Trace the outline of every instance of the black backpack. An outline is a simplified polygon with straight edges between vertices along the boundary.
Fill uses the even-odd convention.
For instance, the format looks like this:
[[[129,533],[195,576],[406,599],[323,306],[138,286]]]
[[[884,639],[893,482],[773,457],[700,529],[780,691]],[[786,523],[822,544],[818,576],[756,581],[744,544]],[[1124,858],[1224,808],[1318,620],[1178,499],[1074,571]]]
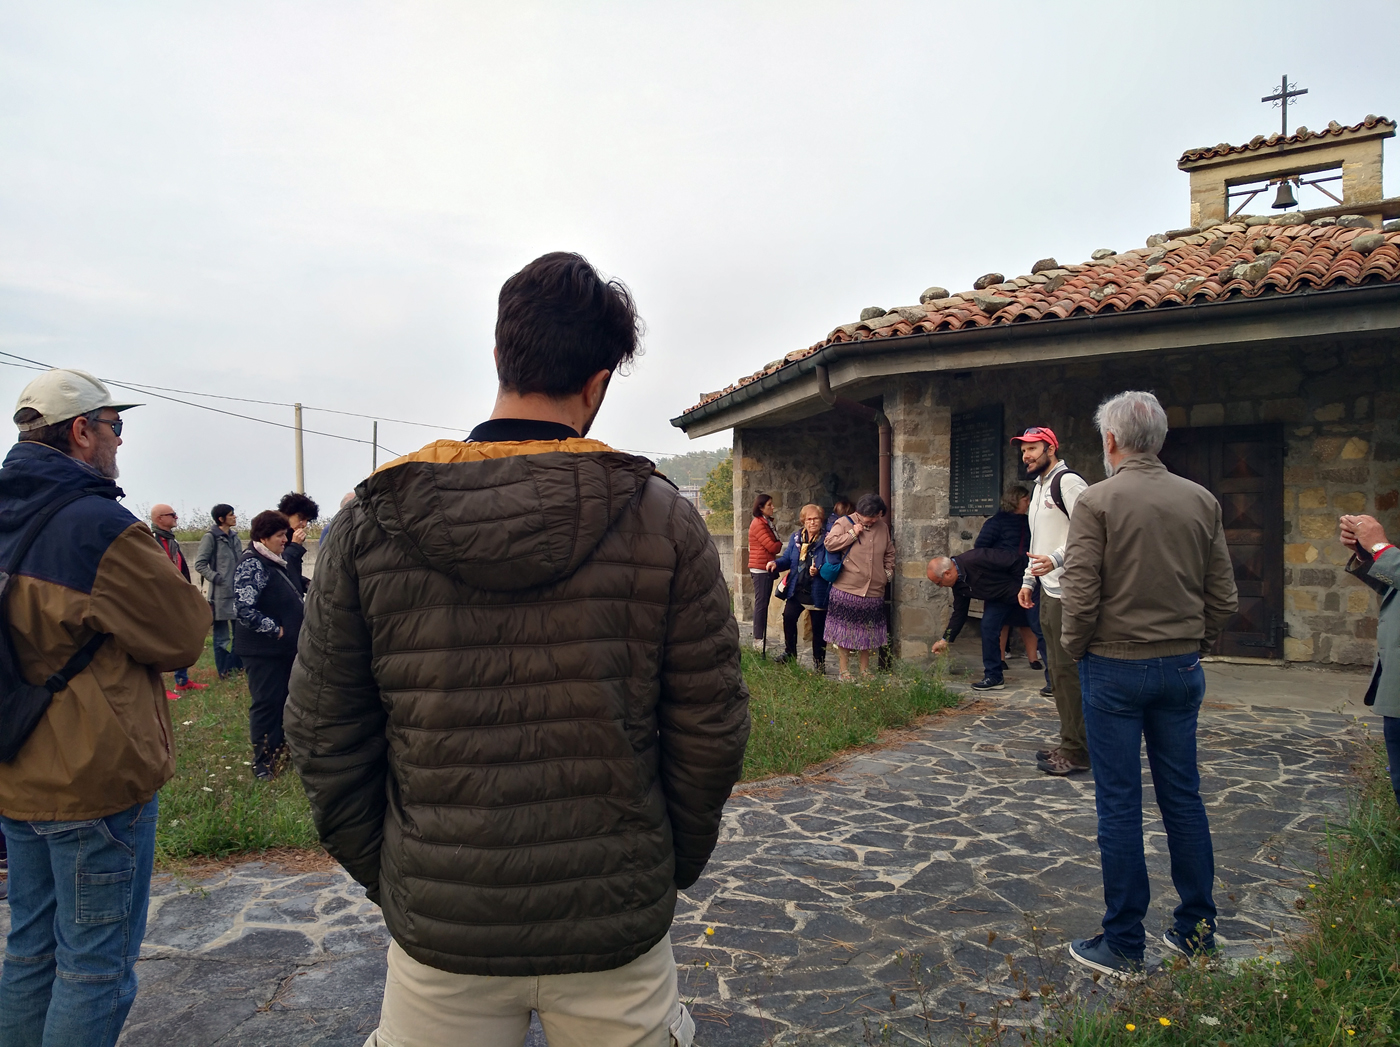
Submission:
[[[0,762],[8,763],[15,759],[47,710],[54,695],[67,687],[70,680],[85,669],[109,634],[97,633],[72,656],[63,667],[39,685],[29,684],[22,674],[12,640],[7,616],[3,609],[10,582],[39,533],[58,510],[81,498],[98,492],[79,490],[65,493],[49,503],[40,510],[23,533],[0,575]]]
[[[1062,513],[1068,516],[1062,492],[1062,482],[1068,476],[1073,475],[1083,479],[1082,475],[1072,470],[1067,469],[1058,473],[1052,478],[1050,486],[1050,493],[1054,503]]]

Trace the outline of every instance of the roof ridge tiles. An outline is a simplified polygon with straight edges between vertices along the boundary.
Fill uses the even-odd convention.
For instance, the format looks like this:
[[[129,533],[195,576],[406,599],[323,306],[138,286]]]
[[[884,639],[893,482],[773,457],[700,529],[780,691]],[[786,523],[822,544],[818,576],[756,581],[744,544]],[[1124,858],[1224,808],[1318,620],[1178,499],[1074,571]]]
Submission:
[[[817,352],[831,344],[943,333],[1034,321],[1050,322],[1075,316],[1173,307],[1184,304],[1217,302],[1234,297],[1253,299],[1265,294],[1286,294],[1367,283],[1400,283],[1400,232],[1336,226],[1246,226],[1227,223],[1180,240],[1178,246],[1163,253],[1159,263],[1148,262],[1162,247],[1134,249],[1090,265],[1069,265],[1041,272],[1047,281],[961,293],[915,307],[899,307],[871,320],[839,325],[821,340],[700,399],[706,404]],[[979,303],[989,299],[1009,300],[988,314]],[[1351,245],[1363,236],[1380,238],[1379,244],[1367,239],[1359,250]],[[1256,254],[1254,243],[1267,240],[1267,248]],[[1212,255],[1210,247],[1222,239],[1224,243]],[[1148,273],[1160,263],[1166,272]],[[1261,272],[1250,268],[1267,261]]]
[[[1341,136],[1350,133],[1354,134],[1384,125],[1394,128],[1395,122],[1383,116],[1368,115],[1365,119],[1353,125],[1345,126],[1332,122],[1325,128],[1314,132],[1304,127],[1298,128],[1294,134],[1286,136],[1276,132],[1268,136],[1257,135],[1247,143],[1240,145],[1233,145],[1223,142],[1213,146],[1206,146],[1185,150],[1177,163],[1188,163],[1211,158],[1252,151],[1281,144],[1296,144],[1320,138]]]

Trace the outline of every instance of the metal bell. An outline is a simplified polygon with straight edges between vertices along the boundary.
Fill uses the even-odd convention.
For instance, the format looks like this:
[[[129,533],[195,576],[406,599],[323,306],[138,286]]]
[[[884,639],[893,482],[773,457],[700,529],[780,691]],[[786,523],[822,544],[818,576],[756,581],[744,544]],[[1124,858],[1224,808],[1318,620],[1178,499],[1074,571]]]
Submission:
[[[1298,205],[1294,195],[1291,181],[1286,179],[1279,182],[1275,201],[1271,205],[1273,209],[1287,209]]]

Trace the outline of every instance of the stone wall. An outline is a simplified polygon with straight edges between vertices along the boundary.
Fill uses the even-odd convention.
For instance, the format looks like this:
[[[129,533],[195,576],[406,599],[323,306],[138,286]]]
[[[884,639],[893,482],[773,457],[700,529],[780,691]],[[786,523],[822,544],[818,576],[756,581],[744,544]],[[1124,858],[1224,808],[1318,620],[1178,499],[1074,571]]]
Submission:
[[[748,572],[748,530],[752,517],[752,503],[759,492],[771,493],[777,510],[774,522],[780,536],[788,536],[799,527],[798,513],[802,505],[812,502],[829,511],[835,495],[845,495],[854,500],[864,493],[878,490],[878,430],[874,424],[842,412],[832,411],[780,428],[735,430],[734,435],[735,522],[733,568],[736,611],[743,620],[752,618],[753,589]]]
[[[1064,460],[1093,483],[1103,478],[1101,447],[1093,423],[1094,409],[1108,395],[1129,388],[1148,388],[1162,400],[1173,428],[1281,422],[1286,435],[1284,503],[1286,659],[1326,663],[1369,664],[1373,656],[1377,608],[1370,592],[1343,572],[1348,553],[1337,539],[1337,515],[1362,512],[1375,514],[1393,538],[1400,538],[1400,361],[1393,343],[1371,339],[1302,348],[1281,346],[1266,355],[1253,351],[1180,353],[1150,358],[970,372],[952,376],[911,376],[891,384],[887,410],[894,422],[896,535],[902,560],[896,592],[896,630],[902,657],[923,657],[945,625],[952,601],[924,579],[923,563],[936,554],[968,548],[986,518],[947,517],[950,415],[1001,401],[1005,412],[1004,487],[1017,477],[1020,455],[1008,438],[1031,424],[1049,425],[1060,436]]]

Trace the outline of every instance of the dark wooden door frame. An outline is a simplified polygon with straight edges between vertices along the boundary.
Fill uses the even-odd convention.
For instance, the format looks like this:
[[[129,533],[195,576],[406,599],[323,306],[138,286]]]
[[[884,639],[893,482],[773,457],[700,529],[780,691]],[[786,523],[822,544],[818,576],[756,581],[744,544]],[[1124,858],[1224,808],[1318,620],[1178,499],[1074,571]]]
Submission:
[[[1161,457],[1169,469],[1208,488],[1219,502],[1239,592],[1240,610],[1213,649],[1213,653],[1239,657],[1282,659],[1284,646],[1283,481],[1284,436],[1281,425],[1265,424],[1172,429]]]

